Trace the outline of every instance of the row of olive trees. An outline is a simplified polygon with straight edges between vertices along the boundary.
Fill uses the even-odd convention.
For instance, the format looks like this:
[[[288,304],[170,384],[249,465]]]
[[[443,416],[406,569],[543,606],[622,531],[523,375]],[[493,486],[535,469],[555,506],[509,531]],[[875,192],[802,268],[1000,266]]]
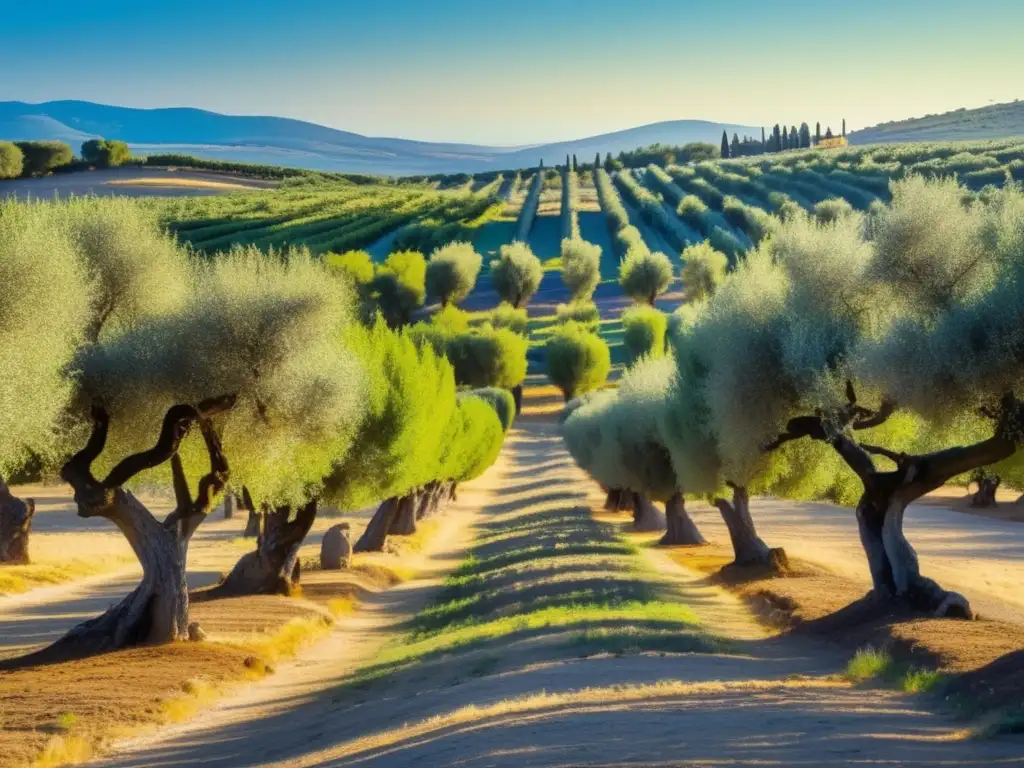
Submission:
[[[4,297],[0,331],[0,476],[7,477],[31,458],[60,468],[61,477],[73,487],[80,516],[108,518],[124,533],[144,568],[139,587],[105,614],[73,629],[46,654],[86,653],[144,642],[163,642],[193,637],[185,575],[188,542],[229,480],[263,514],[257,549],[243,557],[218,592],[289,592],[296,575],[297,552],[323,500],[351,508],[382,499],[396,508],[403,498],[429,496],[413,514],[428,514],[454,484],[476,476],[492,462],[503,440],[502,410],[510,410],[511,395],[457,393],[451,363],[380,322],[361,324],[352,282],[301,250],[278,254],[240,248],[208,260],[198,260],[163,233],[137,204],[116,198],[53,204],[0,205],[0,267]],[[32,507],[0,485],[0,534],[8,561],[26,560]],[[175,509],[161,522],[126,487],[141,482],[174,493]]]
[[[951,479],[985,466],[1018,478],[1024,413],[1019,401],[1024,373],[1024,194],[1011,188],[972,201],[955,182],[927,182],[913,177],[893,185],[892,206],[825,218],[791,214],[705,300],[683,306],[671,323],[669,357],[641,361],[626,373],[617,393],[603,394],[570,404],[563,428],[567,445],[579,464],[607,488],[670,501],[670,541],[696,541],[692,527],[682,516],[681,495],[714,499],[727,524],[738,563],[771,563],[779,557],[757,534],[748,504],[752,492],[854,503],[876,597],[898,599],[939,615],[970,615],[968,602],[922,575],[913,549],[902,530],[906,505]]]

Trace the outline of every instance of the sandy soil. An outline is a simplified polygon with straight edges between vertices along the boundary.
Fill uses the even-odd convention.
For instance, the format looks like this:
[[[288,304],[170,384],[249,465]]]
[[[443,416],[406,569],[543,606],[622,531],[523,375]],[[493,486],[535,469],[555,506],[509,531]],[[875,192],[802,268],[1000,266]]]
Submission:
[[[76,515],[70,489],[65,486],[36,486],[13,487],[14,494],[37,499],[37,506],[29,552],[34,559],[42,555],[57,563],[76,558],[91,562],[109,563],[110,571],[106,574],[80,579],[58,586],[37,588],[21,594],[0,597],[0,658],[17,656],[55,640],[76,624],[100,613],[136,587],[141,571],[124,537],[107,521],[98,518],[83,520]],[[219,508],[200,526],[190,545],[188,578],[190,587],[196,588],[216,583],[246,551],[254,548],[254,539],[242,539],[246,520],[243,513],[225,521]],[[303,557],[318,556],[321,537],[328,528],[344,519],[352,525],[357,537],[374,510],[368,509],[341,516],[328,508],[319,515],[301,551]],[[141,494],[141,498],[156,515],[166,515],[173,506],[172,500]]]
[[[168,168],[120,168],[59,174],[40,178],[0,181],[0,197],[14,196],[23,199],[49,199],[74,195],[186,196],[221,194],[243,190],[269,189],[276,186],[275,182],[219,173]]]
[[[949,718],[922,710],[916,700],[886,690],[855,688],[835,677],[847,657],[799,639],[773,636],[756,622],[736,597],[655,552],[648,554],[710,630],[731,639],[730,652],[576,657],[570,649],[551,659],[551,648],[566,648],[549,639],[543,658],[532,644],[506,644],[491,667],[468,675],[473,653],[456,651],[364,691],[343,685],[353,666],[372,657],[374,649],[400,631],[403,622],[429,599],[437,584],[429,578],[387,593],[358,626],[343,627],[289,668],[218,707],[193,725],[168,731],[160,739],[124,745],[125,752],[102,765],[329,766],[456,766],[655,765],[865,765],[1024,765],[1024,747],[1019,740],[963,741]],[[600,491],[572,465],[549,418],[528,415],[515,428],[498,463],[459,500],[467,521],[475,508],[491,529],[524,517],[562,519],[601,502]],[[435,569],[447,571],[463,542],[454,533]]]
[[[471,533],[471,521],[479,509],[488,503],[502,483],[503,464],[499,462],[477,481],[460,488],[458,500],[445,511],[438,526],[420,553],[403,558],[403,565],[418,572],[416,578],[374,596],[361,605],[358,612],[338,623],[328,638],[301,655],[296,661],[279,666],[277,674],[255,683],[206,712],[199,720],[162,730],[159,734],[116,744],[112,756],[94,764],[106,766],[151,766],[177,764],[253,765],[278,753],[299,751],[330,733],[337,708],[330,695],[330,688],[373,657],[384,644],[401,634],[404,623],[430,602],[446,575],[462,558]]]
[[[1024,625],[1024,538],[1019,523],[965,514],[926,502],[908,508],[905,523],[907,536],[919,555],[922,571],[947,588],[962,592],[972,601],[976,611],[987,617]],[[853,510],[827,503],[801,502],[773,499],[755,499],[751,505],[751,511],[761,536],[772,546],[785,548],[791,556],[822,566],[844,577],[869,585],[869,573],[860,543]],[[726,541],[728,537],[719,512],[710,506],[693,504],[691,513],[706,537]]]

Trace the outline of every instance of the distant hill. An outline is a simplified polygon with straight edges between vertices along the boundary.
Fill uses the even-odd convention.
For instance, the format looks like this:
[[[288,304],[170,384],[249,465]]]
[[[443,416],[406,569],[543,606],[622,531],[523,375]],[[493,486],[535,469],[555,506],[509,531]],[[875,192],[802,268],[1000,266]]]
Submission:
[[[941,114],[885,123],[849,133],[847,137],[852,144],[922,141],[982,140],[1024,135],[1024,101],[1017,101],[974,109],[960,109]]]
[[[266,116],[232,116],[190,108],[138,109],[102,105],[80,101],[58,101],[39,104],[0,101],[0,139],[60,139],[73,145],[97,136],[127,141],[137,153],[149,154],[174,152],[218,159],[303,167],[312,169],[396,175],[466,172],[533,167],[542,159],[547,166],[563,162],[567,153],[589,161],[596,152],[614,153],[657,142],[680,144],[695,141],[719,142],[722,132],[758,135],[761,128],[696,120],[669,121],[572,141],[529,147],[494,147],[464,144],[424,142],[384,137],[369,137],[294,119]]]

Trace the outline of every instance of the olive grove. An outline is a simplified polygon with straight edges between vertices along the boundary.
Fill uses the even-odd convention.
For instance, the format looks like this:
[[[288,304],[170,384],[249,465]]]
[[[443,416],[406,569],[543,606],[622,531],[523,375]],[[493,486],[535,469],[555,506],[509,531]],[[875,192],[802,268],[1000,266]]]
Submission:
[[[726,521],[738,563],[782,564],[785,560],[758,536],[750,509],[751,494],[766,493],[793,498],[828,498],[856,506],[860,537],[872,574],[873,596],[939,615],[971,615],[968,601],[924,576],[902,526],[906,505],[944,484],[986,467],[1011,475],[1020,471],[1022,351],[1021,289],[1024,265],[1024,195],[1013,187],[973,197],[952,181],[927,181],[913,177],[892,184],[892,205],[874,207],[868,216],[846,209],[837,217],[793,213],[739,263],[709,298],[678,310],[669,326],[671,364],[660,363],[662,386],[638,390],[631,377],[658,371],[658,360],[638,363],[615,396],[603,394],[570,410],[562,430],[578,462],[606,487],[651,494],[650,478],[627,476],[622,446],[651,431],[637,415],[615,434],[616,409],[640,408],[635,399],[662,411],[654,420],[680,493],[713,499]],[[578,435],[589,429],[591,439],[581,448]]]

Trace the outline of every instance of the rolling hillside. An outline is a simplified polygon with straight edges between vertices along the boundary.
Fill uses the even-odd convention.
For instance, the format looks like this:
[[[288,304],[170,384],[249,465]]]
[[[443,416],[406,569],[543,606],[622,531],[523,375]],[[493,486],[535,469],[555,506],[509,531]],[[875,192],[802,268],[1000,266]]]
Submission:
[[[868,144],[888,142],[972,140],[993,139],[1024,135],[1024,101],[1015,101],[976,109],[960,109],[941,114],[884,123],[850,133],[847,138],[854,144]]]
[[[481,171],[535,166],[542,159],[548,166],[563,161],[567,153],[589,158],[596,152],[613,153],[656,142],[681,144],[691,141],[718,142],[722,131],[754,134],[755,128],[696,120],[669,121],[578,140],[531,147],[500,147],[424,142],[392,138],[370,137],[293,119],[264,116],[234,116],[187,108],[142,110],[76,101],[38,103],[0,102],[0,139],[58,139],[75,144],[96,136],[127,141],[135,151],[145,154],[174,152],[227,160],[303,167],[315,169],[399,175]]]

